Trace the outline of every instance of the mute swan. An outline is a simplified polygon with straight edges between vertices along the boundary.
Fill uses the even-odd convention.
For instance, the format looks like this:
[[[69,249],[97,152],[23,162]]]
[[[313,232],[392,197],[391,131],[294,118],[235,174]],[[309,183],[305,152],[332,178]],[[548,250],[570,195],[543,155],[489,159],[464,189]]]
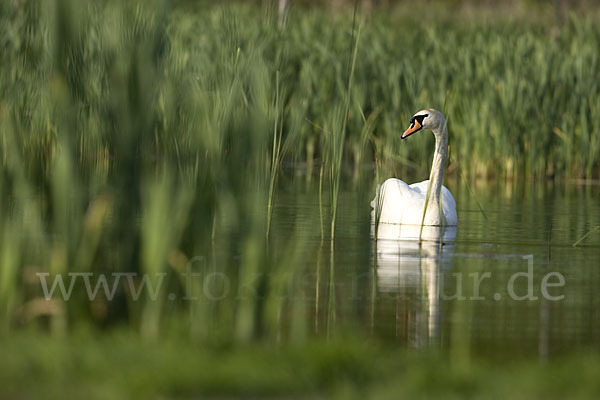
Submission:
[[[399,179],[392,178],[388,179],[377,189],[375,197],[371,204],[372,210],[372,220],[377,221],[381,224],[396,224],[421,225],[434,226],[457,226],[456,203],[450,191],[442,185],[443,171],[447,154],[448,140],[448,133],[445,119],[442,113],[434,109],[426,109],[418,112],[410,119],[410,127],[401,135],[402,140],[423,129],[432,130],[435,137],[435,151],[431,170],[430,179],[410,185]],[[428,207],[423,222],[423,214],[428,188],[431,180],[431,189]],[[376,213],[380,214],[379,219],[375,218]]]

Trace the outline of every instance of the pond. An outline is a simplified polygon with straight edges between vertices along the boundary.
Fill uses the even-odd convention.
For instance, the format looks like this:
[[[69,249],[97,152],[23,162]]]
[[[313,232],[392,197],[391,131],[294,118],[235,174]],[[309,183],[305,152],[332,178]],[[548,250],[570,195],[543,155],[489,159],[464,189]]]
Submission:
[[[285,239],[303,242],[301,253],[280,263],[300,263],[302,273],[297,277],[303,290],[294,292],[289,313],[301,307],[306,310],[307,330],[313,335],[331,335],[335,332],[350,331],[407,347],[429,348],[494,358],[547,358],[570,352],[600,347],[600,297],[597,289],[600,285],[600,230],[600,191],[596,185],[542,183],[532,184],[505,183],[493,185],[483,183],[468,187],[458,182],[448,185],[456,198],[459,223],[457,231],[445,231],[424,241],[372,239],[370,234],[368,195],[346,190],[340,197],[336,241],[321,240],[318,194],[310,191],[301,195],[295,193],[278,193],[273,233],[284,244]]]

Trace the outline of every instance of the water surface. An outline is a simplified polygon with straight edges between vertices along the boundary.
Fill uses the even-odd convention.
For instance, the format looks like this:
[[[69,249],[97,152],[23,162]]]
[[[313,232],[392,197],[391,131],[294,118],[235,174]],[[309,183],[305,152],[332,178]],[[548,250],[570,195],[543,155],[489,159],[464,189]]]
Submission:
[[[294,296],[296,302],[301,301],[308,310],[309,330],[313,335],[330,335],[337,331],[351,330],[402,346],[420,348],[429,347],[493,357],[539,357],[543,359],[569,352],[600,348],[600,297],[597,289],[600,285],[600,231],[593,232],[575,248],[573,244],[600,224],[600,187],[570,184],[548,184],[524,185],[509,183],[494,185],[486,184],[469,188],[458,184],[448,185],[456,197],[459,227],[442,241],[424,241],[420,246],[417,241],[375,240],[370,239],[368,196],[354,191],[346,191],[341,195],[337,235],[333,245],[329,239],[321,240],[318,196],[314,193],[296,194],[280,193],[274,219],[274,235],[304,242],[302,258],[302,293]],[[329,214],[325,209],[325,226]],[[541,290],[546,279],[546,292]]]

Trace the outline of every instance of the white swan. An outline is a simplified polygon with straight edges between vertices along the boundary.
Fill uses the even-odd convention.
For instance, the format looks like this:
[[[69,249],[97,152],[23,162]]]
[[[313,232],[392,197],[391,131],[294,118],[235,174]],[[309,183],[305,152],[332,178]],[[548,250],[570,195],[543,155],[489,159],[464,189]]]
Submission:
[[[401,180],[393,178],[388,179],[377,189],[375,197],[371,204],[372,210],[372,221],[377,221],[381,224],[396,224],[421,225],[434,226],[456,226],[458,222],[457,218],[455,201],[449,190],[442,185],[443,171],[446,159],[448,143],[448,133],[445,119],[442,113],[434,109],[426,109],[418,112],[411,118],[409,127],[400,137],[404,139],[410,135],[423,129],[428,129],[433,131],[435,138],[435,151],[431,170],[430,179],[409,185]],[[429,202],[424,220],[423,215],[428,188],[430,181],[431,185]]]

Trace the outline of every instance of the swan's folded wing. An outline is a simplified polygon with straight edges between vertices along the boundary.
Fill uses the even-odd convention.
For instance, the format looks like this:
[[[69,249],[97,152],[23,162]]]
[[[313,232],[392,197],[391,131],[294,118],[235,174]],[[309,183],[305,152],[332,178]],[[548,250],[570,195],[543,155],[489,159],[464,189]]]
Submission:
[[[422,209],[424,202],[424,197],[419,191],[414,189],[403,181],[398,179],[390,178],[384,182],[380,189],[378,197],[378,206],[380,210],[379,222],[383,223],[400,224],[412,224],[419,223],[420,219],[413,210],[418,209]]]
[[[450,226],[454,226],[459,224],[458,223],[456,209],[456,203],[454,198],[450,191],[444,186],[442,186],[442,205],[443,213],[446,218],[446,224]]]

